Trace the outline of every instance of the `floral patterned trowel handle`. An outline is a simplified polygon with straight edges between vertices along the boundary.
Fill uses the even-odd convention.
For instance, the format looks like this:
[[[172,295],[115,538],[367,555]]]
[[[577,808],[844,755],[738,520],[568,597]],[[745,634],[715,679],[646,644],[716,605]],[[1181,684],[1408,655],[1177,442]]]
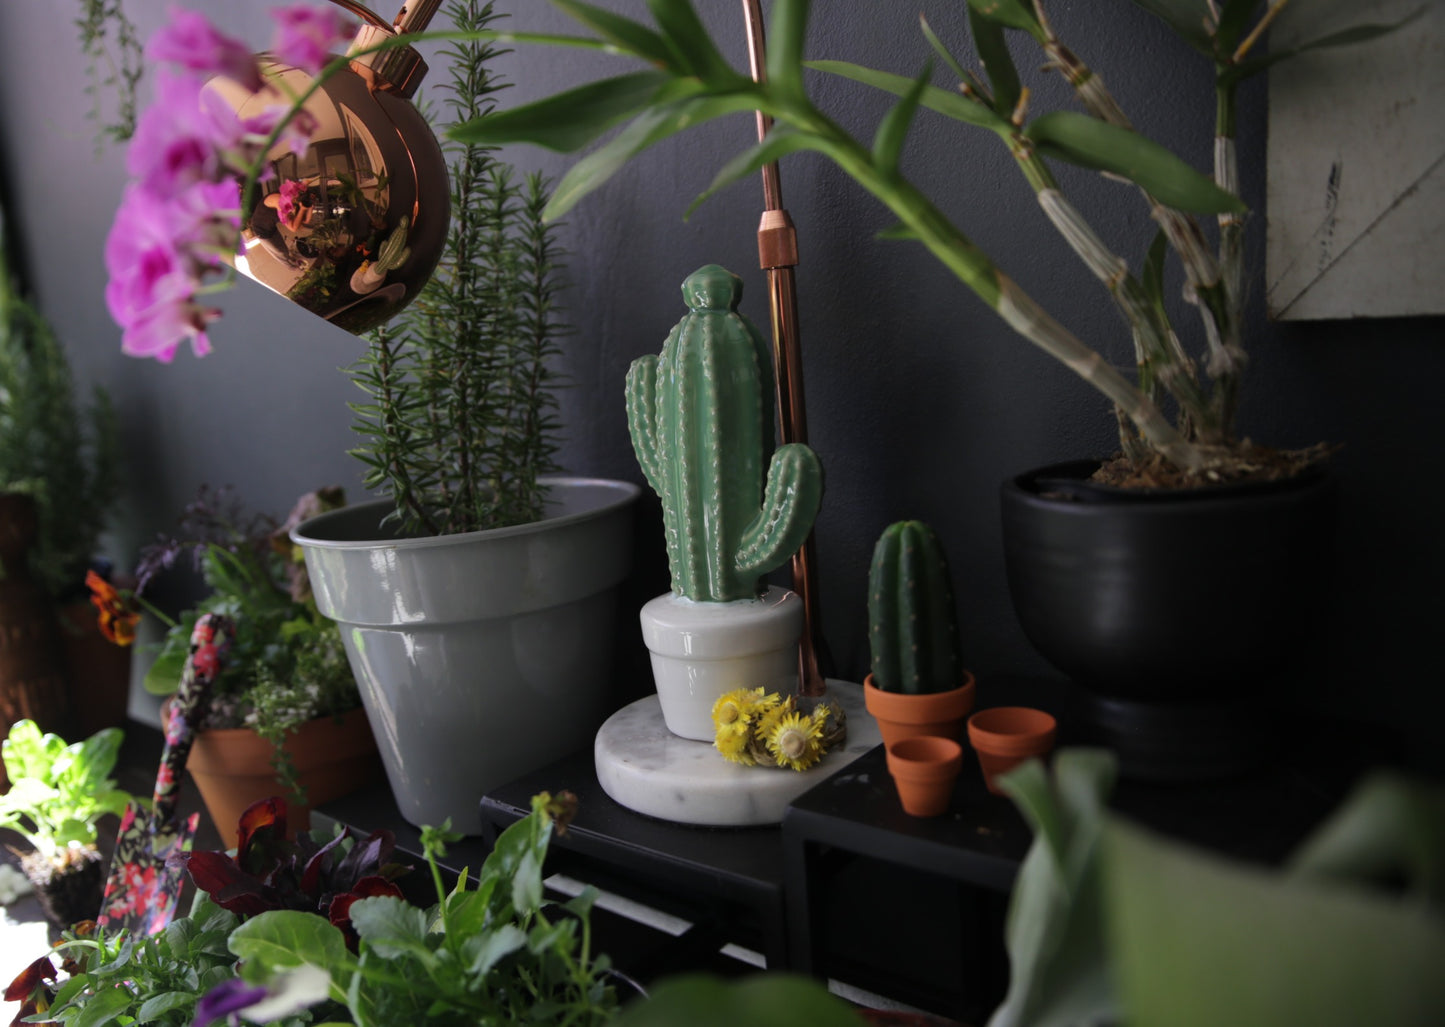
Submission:
[[[194,726],[202,712],[231,643],[234,629],[227,618],[209,613],[198,620],[191,636],[188,656],[175,697],[171,700],[169,719],[150,812],[139,802],[131,802],[122,818],[98,924],[109,931],[124,929],[134,935],[149,935],[163,929],[173,918],[183,884],[183,867],[169,857],[191,849],[199,820],[198,812],[178,821],[176,807],[180,783],[194,736]]]

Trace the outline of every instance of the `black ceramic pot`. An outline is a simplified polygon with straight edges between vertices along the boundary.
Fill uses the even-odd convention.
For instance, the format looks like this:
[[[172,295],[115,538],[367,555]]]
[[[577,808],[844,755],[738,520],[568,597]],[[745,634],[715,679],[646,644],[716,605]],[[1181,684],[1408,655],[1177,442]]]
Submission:
[[[1195,490],[1122,490],[1086,482],[1098,462],[1074,462],[1037,469],[1005,482],[1002,491],[1003,536],[1007,574],[1015,611],[1027,636],[1042,656],[1091,694],[1085,716],[1103,742],[1134,746],[1133,776],[1193,779],[1238,769],[1248,744],[1233,723],[1245,704],[1260,705],[1280,680],[1312,664],[1329,581],[1334,517],[1332,479],[1321,470],[1290,481]]]

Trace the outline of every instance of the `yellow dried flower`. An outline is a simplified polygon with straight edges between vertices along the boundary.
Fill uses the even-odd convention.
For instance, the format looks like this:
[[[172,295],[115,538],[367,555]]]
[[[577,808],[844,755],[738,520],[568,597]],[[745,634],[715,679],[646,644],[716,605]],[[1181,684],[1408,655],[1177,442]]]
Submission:
[[[786,712],[773,723],[764,735],[768,749],[779,765],[796,770],[803,770],[817,763],[823,754],[821,740],[826,714],[822,717],[805,715],[794,711]]]
[[[713,707],[712,718],[715,728],[715,746],[726,759],[745,765],[756,765],[756,760],[749,749],[753,726],[764,712],[780,704],[782,700],[777,693],[767,694],[763,687],[751,689],[736,689],[720,696]]]

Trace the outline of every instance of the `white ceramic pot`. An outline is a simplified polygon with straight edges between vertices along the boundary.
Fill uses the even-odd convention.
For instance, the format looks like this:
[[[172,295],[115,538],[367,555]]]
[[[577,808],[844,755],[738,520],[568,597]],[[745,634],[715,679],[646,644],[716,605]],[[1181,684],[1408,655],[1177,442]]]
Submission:
[[[797,644],[803,625],[803,603],[794,592],[771,586],[761,598],[728,602],[697,602],[669,592],[646,603],[640,613],[644,641],[649,650],[660,705],[667,728],[679,737],[710,742],[715,738],[711,712],[718,697],[733,689],[761,687],[787,695],[795,689],[798,672]]]
[[[549,478],[548,517],[530,524],[447,536],[403,539],[379,537],[378,523],[391,504],[379,502],[345,508],[302,523],[290,536],[303,549],[319,610],[340,623],[344,641],[400,812],[413,825],[436,825],[449,816],[456,831],[481,833],[479,801],[486,790],[587,746],[611,708],[611,659],[616,588],[631,568],[631,506],[641,490],[631,483],[581,478]]]

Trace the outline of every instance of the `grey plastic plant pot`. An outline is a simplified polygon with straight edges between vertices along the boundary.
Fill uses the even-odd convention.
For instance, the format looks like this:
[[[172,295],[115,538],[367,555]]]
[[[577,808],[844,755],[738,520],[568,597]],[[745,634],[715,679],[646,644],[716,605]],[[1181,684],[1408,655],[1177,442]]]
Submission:
[[[319,610],[338,623],[401,815],[416,826],[437,825],[449,817],[455,830],[480,834],[479,800],[487,790],[586,746],[611,711],[611,656],[615,635],[615,589],[631,570],[632,506],[641,489],[623,481],[552,477],[547,517],[539,522],[485,531],[423,538],[384,538],[378,526],[391,504],[379,500],[308,519],[290,533],[302,549]]]

